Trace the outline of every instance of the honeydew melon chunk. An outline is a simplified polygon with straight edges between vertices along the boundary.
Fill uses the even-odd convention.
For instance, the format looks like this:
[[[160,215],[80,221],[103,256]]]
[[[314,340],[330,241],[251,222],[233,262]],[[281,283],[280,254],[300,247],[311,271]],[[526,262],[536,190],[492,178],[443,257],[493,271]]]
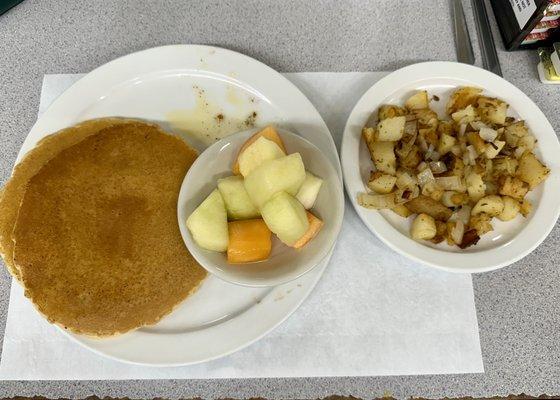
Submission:
[[[198,246],[204,249],[214,251],[223,252],[227,250],[229,240],[228,235],[228,227],[226,207],[219,191],[215,189],[193,212],[187,219],[186,224],[194,239]]]
[[[245,177],[253,170],[264,162],[270,160],[276,159],[285,156],[285,154],[278,144],[262,136],[246,148],[239,156],[238,160],[240,173]]]
[[[265,203],[261,210],[262,217],[269,229],[278,236],[280,240],[289,246],[293,246],[307,231],[309,227],[309,223],[306,212],[302,204],[294,197],[283,191],[276,194],[269,200]]]
[[[224,201],[227,213],[229,219],[233,220],[237,220],[257,218],[260,214],[258,210],[250,199],[245,188],[243,177],[235,175],[224,178],[218,180],[218,189]]]
[[[285,191],[293,196],[298,192],[305,179],[305,169],[300,153],[294,153],[274,160],[266,161],[256,168],[245,178],[244,182],[245,188],[250,198],[255,206],[260,209],[273,195],[281,191]]]
[[[276,130],[273,126],[268,126],[256,133],[248,139],[244,143],[239,151],[235,161],[232,168],[232,172],[236,175],[240,175],[239,166],[239,155],[249,146],[256,141],[259,137],[264,137],[276,143],[282,150],[286,155],[287,153],[284,143]]]
[[[306,171],[306,177],[298,192],[295,196],[297,200],[301,202],[305,209],[308,210],[312,208],[318,196],[323,180],[317,177],[310,172]]]

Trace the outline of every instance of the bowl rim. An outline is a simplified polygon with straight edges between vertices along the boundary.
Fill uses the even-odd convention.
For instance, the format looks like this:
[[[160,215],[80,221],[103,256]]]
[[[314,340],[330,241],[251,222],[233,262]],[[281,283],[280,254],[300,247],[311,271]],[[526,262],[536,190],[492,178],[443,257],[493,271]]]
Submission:
[[[277,286],[290,282],[299,278],[312,270],[329,256],[336,243],[342,227],[345,208],[345,202],[343,184],[336,169],[320,149],[307,139],[294,132],[275,126],[280,136],[288,135],[304,143],[323,158],[323,163],[329,171],[329,175],[336,179],[337,184],[333,188],[336,193],[337,201],[333,202],[336,209],[332,234],[327,237],[328,243],[320,248],[304,268],[298,269],[279,277],[255,280],[234,278],[222,270],[207,262],[200,254],[203,250],[195,243],[186,225],[186,216],[181,211],[181,203],[184,202],[188,184],[197,169],[204,160],[204,153],[209,154],[228,145],[234,140],[238,140],[242,143],[253,134],[263,129],[262,127],[253,128],[237,132],[227,136],[214,143],[199,154],[187,172],[181,184],[177,202],[177,218],[181,235],[187,249],[199,264],[209,273],[227,282],[242,286],[260,288]],[[191,247],[197,246],[196,251],[191,251]]]

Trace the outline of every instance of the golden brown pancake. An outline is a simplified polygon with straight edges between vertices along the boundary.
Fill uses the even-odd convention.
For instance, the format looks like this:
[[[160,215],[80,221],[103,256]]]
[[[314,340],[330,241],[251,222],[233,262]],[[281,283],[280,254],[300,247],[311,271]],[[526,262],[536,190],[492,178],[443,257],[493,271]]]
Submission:
[[[24,194],[26,186],[30,178],[36,174],[47,162],[62,150],[71,146],[107,127],[119,124],[138,123],[138,121],[116,118],[103,118],[86,121],[43,138],[33,149],[28,152],[20,163],[15,167],[11,177],[7,182],[0,193],[0,252],[12,276],[19,280],[19,272],[13,263],[13,247],[12,234],[20,204]]]
[[[26,294],[50,321],[76,333],[98,336],[114,335],[157,322],[196,289],[206,274],[186,249],[178,227],[176,209],[179,188],[186,172],[196,157],[196,153],[178,138],[165,133],[153,125],[135,123],[108,127],[59,152],[30,179],[21,203],[14,230],[14,261],[19,270]]]

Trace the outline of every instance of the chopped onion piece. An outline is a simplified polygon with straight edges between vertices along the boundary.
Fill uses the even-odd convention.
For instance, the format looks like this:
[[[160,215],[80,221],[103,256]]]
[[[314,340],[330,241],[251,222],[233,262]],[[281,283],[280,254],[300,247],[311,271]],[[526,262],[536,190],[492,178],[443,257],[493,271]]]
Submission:
[[[433,145],[431,143],[425,154],[425,159],[427,160],[438,161],[440,157],[440,154],[435,150]]]
[[[453,213],[451,217],[448,219],[451,221],[461,221],[465,226],[469,223],[471,211],[472,210],[471,206],[467,205],[463,205],[463,206]]]
[[[412,114],[407,114],[406,116],[405,114],[406,122],[414,121],[418,120],[417,119],[416,115]]]
[[[495,130],[487,127],[483,127],[485,128],[480,129],[479,134],[480,137],[487,142],[492,142],[497,138],[498,132]]]
[[[418,186],[414,186],[413,188],[409,188],[399,189],[396,191],[394,193],[395,202],[398,204],[405,203],[419,196],[420,192]]]
[[[521,146],[515,149],[514,154],[516,158],[520,158],[527,149],[525,147]]]
[[[459,244],[462,242],[464,233],[464,229],[465,225],[462,220],[459,220],[455,221],[454,226],[450,232],[450,236],[453,241],[455,244]]]
[[[449,176],[447,177],[439,177],[435,178],[435,182],[444,190],[446,190],[464,192],[464,188],[465,189],[461,180],[458,176]]]
[[[429,163],[430,168],[434,174],[439,174],[447,171],[447,167],[444,162],[440,161],[434,161]]]
[[[473,145],[470,145],[466,147],[466,152],[465,154],[467,158],[464,161],[466,165],[475,165],[478,155]]]
[[[458,136],[460,137],[464,136],[465,132],[466,132],[467,124],[461,124],[459,128]]]
[[[474,130],[478,130],[479,131],[485,128],[488,128],[488,126],[484,123],[481,121],[473,121],[469,123]]]
[[[415,177],[411,176],[408,172],[404,171],[399,171],[397,174],[396,186],[400,189],[408,188],[412,188],[416,186],[417,185],[417,181]]]
[[[427,167],[428,169],[428,164],[426,162],[422,161],[419,165],[418,163],[417,170],[421,172],[422,171],[426,169]]]
[[[424,137],[420,135],[418,137],[418,142],[420,149],[424,152],[428,151],[428,145]]]
[[[431,170],[432,169],[426,168],[417,175],[418,180],[418,184],[423,187],[424,186],[429,183],[434,183],[435,179]]]
[[[417,121],[415,120],[411,121],[409,121],[405,123],[404,130],[404,134],[407,135],[415,135],[417,132]]]
[[[363,207],[373,209],[387,209],[392,208],[396,205],[395,200],[395,196],[393,193],[387,194],[377,194],[359,193],[357,197],[358,203]]]

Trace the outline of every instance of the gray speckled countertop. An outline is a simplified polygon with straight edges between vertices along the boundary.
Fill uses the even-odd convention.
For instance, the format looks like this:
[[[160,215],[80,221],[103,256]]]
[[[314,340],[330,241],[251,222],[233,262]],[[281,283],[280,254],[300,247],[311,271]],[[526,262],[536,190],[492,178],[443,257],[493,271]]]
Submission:
[[[0,177],[2,182],[8,178],[18,150],[36,117],[43,74],[86,72],[117,57],[142,49],[172,43],[196,43],[211,44],[236,50],[258,59],[281,71],[353,71],[392,70],[421,60],[456,60],[448,0],[434,0],[263,1],[257,0],[197,1],[172,0],[160,1],[63,1],[27,0],[0,17]],[[461,375],[337,378],[164,381],[0,382],[0,396],[41,395],[51,397],[119,396],[140,397],[225,397],[314,398],[335,394],[372,398],[389,393],[397,397],[489,396],[515,393],[560,395],[560,271],[555,260],[559,255],[560,231],[558,224],[546,241],[529,256],[509,268],[473,277],[485,373]],[[533,52],[505,52],[495,29],[499,56],[505,78],[523,90],[545,113],[556,130],[560,129],[560,87],[541,85],[536,74],[537,55]],[[0,271],[0,336],[4,330],[9,294],[9,277],[3,267]],[[464,1],[478,65],[481,60],[469,1]]]

